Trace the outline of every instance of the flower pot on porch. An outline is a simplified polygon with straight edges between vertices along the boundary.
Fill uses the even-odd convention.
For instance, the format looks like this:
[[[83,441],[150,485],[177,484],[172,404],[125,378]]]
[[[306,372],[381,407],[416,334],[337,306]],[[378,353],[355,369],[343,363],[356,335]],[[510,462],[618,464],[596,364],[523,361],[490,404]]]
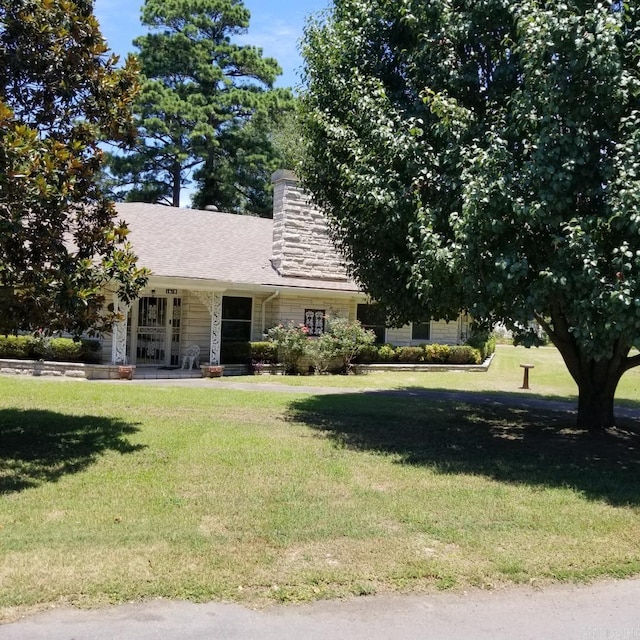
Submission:
[[[134,375],[135,369],[135,365],[118,365],[118,371],[119,379],[126,380],[132,380]]]
[[[222,377],[224,370],[224,366],[220,365],[203,365],[201,368],[203,377],[207,377],[212,378]]]

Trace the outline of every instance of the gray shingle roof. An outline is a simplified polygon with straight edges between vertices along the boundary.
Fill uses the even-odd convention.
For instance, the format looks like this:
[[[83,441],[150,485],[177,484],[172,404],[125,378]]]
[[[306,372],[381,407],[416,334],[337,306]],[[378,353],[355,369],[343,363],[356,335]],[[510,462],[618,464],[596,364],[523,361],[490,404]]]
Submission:
[[[211,211],[177,208],[144,203],[117,203],[118,219],[124,219],[130,230],[129,238],[139,259],[138,264],[149,268],[154,276],[185,278],[249,285],[277,286],[339,291],[360,291],[353,281],[339,281],[285,277],[280,276],[271,264],[272,250],[273,220]]]

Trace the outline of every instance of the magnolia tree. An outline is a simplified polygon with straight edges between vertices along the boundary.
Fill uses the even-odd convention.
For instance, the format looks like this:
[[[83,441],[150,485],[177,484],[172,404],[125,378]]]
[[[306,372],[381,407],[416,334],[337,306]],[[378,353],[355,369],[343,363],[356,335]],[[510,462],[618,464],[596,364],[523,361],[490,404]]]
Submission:
[[[117,310],[109,309],[104,290],[109,289],[125,302],[130,302],[146,282],[146,271],[139,269],[127,237],[126,225],[117,221],[115,209],[97,185],[105,141],[125,146],[136,138],[130,106],[137,90],[136,70],[130,61],[120,67],[117,57],[110,55],[95,19],[92,0],[0,0],[0,207],[0,332],[7,333],[23,329],[66,331],[78,335],[86,331],[107,329],[118,318]]]
[[[366,292],[387,307],[391,322],[401,323],[426,316],[452,319],[465,310],[487,327],[501,321],[528,347],[539,339],[528,327],[536,319],[559,350],[579,389],[578,426],[596,432],[614,425],[613,398],[622,374],[640,363],[632,348],[640,346],[640,9],[634,2],[487,0],[483,3],[460,0],[335,0],[333,10],[308,26],[303,47],[307,88],[303,98],[303,128],[307,147],[300,170],[305,185],[330,218],[333,235]]]

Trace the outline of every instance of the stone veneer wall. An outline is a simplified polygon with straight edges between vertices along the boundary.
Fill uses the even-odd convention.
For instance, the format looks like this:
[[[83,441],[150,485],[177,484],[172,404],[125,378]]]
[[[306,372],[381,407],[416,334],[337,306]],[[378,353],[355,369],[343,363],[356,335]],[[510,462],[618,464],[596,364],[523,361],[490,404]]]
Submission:
[[[275,269],[283,276],[344,281],[348,280],[344,265],[329,236],[326,219],[323,213],[311,205],[309,197],[299,185],[296,176],[292,171],[280,170],[273,175],[272,180],[274,187],[274,221],[272,262]]]

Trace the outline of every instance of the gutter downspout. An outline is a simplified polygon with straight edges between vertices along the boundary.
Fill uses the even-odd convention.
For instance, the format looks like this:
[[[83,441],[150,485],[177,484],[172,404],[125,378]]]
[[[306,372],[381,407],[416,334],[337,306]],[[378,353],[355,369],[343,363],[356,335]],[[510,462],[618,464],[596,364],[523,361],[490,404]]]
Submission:
[[[261,322],[262,336],[264,337],[266,329],[266,307],[267,303],[268,303],[274,299],[279,296],[279,291],[273,292],[273,294],[263,301],[262,305],[261,314]]]

